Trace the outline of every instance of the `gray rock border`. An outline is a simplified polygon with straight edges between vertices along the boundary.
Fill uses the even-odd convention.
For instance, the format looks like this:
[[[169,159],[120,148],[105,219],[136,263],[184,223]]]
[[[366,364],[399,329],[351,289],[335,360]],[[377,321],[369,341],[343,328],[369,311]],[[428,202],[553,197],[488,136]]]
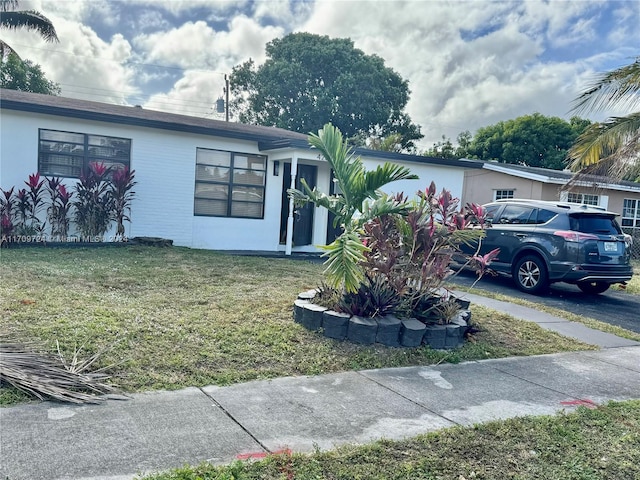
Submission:
[[[408,318],[400,319],[390,315],[385,317],[375,318],[364,318],[334,311],[313,303],[316,291],[310,290],[305,292],[301,292],[294,302],[293,313],[294,321],[311,331],[320,332],[326,337],[338,340],[347,340],[354,343],[365,345],[370,345],[377,343],[387,346],[412,348],[422,345],[427,345],[434,349],[455,349],[464,345],[466,332],[471,319],[471,314],[468,301],[462,301],[464,306],[453,320],[446,324],[426,324],[414,318]]]

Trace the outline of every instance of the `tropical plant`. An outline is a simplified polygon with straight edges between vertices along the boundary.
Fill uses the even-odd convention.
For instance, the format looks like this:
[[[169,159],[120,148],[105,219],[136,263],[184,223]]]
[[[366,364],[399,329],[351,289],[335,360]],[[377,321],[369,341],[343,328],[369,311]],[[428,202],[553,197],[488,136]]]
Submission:
[[[14,229],[15,198],[13,193],[15,187],[13,187],[9,190],[0,189],[1,196],[0,197],[0,235],[4,236],[12,234]]]
[[[43,190],[44,180],[40,180],[40,176],[37,172],[36,174],[30,175],[28,181],[23,182],[29,187],[18,190],[15,197],[15,220],[14,225],[16,234],[23,236],[34,236],[43,234],[45,223],[41,221],[38,215],[44,205]]]
[[[49,205],[47,211],[47,215],[51,229],[51,233],[52,237],[63,239],[67,237],[69,230],[69,212],[72,205],[70,201],[73,193],[68,191],[60,178],[53,177],[47,180],[47,190],[50,196]]]
[[[112,167],[108,167],[101,163],[91,163],[88,169],[84,169],[76,186],[76,200],[72,203],[75,208],[74,217],[77,229],[83,237],[102,237],[108,229],[112,219],[113,199],[109,192],[109,176],[112,172]]]
[[[632,63],[598,76],[595,80],[575,101],[573,112],[596,112],[619,107],[631,110],[628,115],[611,117],[602,122],[593,124],[580,135],[568,152],[568,159],[572,170],[577,172],[602,174],[615,178],[621,178],[640,164],[640,92],[640,57],[636,57]]]
[[[40,13],[34,10],[21,11],[17,9],[19,5],[19,0],[0,0],[0,27],[11,29],[24,29],[37,31],[46,42],[59,42],[54,26],[51,21],[46,17]],[[0,60],[4,60],[5,55],[15,51],[6,43],[0,39]]]
[[[112,213],[112,219],[116,221],[117,225],[117,229],[116,234],[121,238],[125,235],[124,221],[131,221],[129,215],[131,208],[131,203],[135,195],[133,188],[137,182],[134,181],[135,175],[135,171],[126,167],[114,171],[109,186],[109,195],[111,196],[113,212]]]
[[[318,149],[333,171],[336,184],[341,195],[327,195],[310,186],[302,179],[303,191],[295,189],[287,190],[297,204],[301,205],[311,202],[317,206],[324,207],[334,215],[334,226],[339,225],[344,229],[334,242],[324,247],[327,260],[325,274],[330,285],[355,293],[364,278],[364,273],[359,264],[364,258],[364,253],[367,249],[360,239],[359,232],[363,225],[368,221],[382,215],[403,212],[408,208],[408,204],[399,202],[381,192],[382,187],[396,180],[419,178],[405,167],[387,162],[374,170],[366,171],[360,157],[356,157],[338,129],[330,124],[326,124],[317,135],[311,134],[308,140],[312,147]]]
[[[361,282],[356,292],[344,292],[337,305],[337,310],[353,315],[364,317],[380,317],[395,313],[402,300],[397,291],[380,276],[365,274],[365,280]]]
[[[373,219],[364,225],[363,241],[368,247],[364,254],[365,259],[361,265],[367,274],[380,278],[383,283],[392,287],[401,300],[395,310],[400,316],[417,318],[426,322],[442,316],[443,302],[446,298],[441,289],[449,278],[457,272],[450,267],[454,260],[471,263],[472,259],[462,254],[460,246],[466,244],[479,243],[483,235],[484,213],[482,207],[469,204],[459,210],[459,200],[446,190],[436,195],[436,185],[432,182],[425,191],[418,192],[416,200],[409,202],[410,208],[402,214],[386,214]],[[475,265],[479,275],[483,275],[491,259],[487,260],[481,267],[477,261]],[[394,202],[406,204],[407,200],[403,194],[397,194]],[[467,228],[476,223],[480,228]]]

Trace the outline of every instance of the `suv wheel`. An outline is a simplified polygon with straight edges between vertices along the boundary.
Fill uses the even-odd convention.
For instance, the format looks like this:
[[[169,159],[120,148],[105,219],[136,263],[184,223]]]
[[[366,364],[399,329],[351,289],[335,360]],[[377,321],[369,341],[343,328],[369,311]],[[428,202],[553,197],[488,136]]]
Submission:
[[[585,293],[590,294],[599,294],[605,292],[610,286],[610,284],[602,282],[581,282],[576,285]]]
[[[549,283],[547,270],[546,266],[541,258],[535,255],[528,255],[521,258],[516,264],[513,271],[513,277],[519,289],[525,292],[534,294],[543,293],[548,287]]]

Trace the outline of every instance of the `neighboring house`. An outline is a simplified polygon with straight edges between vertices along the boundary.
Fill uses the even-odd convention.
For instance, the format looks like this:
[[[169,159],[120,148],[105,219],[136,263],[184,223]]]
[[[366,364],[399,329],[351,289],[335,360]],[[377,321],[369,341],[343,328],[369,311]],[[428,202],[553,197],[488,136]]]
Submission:
[[[127,237],[146,236],[172,239],[176,245],[203,249],[286,252],[311,251],[333,239],[334,232],[326,210],[310,206],[292,210],[285,190],[301,178],[325,192],[331,191],[330,168],[315,150],[309,148],[306,135],[271,127],[264,127],[172,114],[133,107],[121,106],[0,89],[0,185],[3,189],[22,188],[29,174],[37,172],[44,176],[64,177],[69,187],[73,186],[81,171],[91,162],[128,166],[136,172],[135,200],[132,205],[131,224],[127,226]],[[483,168],[481,163],[465,160],[449,160],[368,150],[358,150],[368,170],[388,161],[408,166],[421,179],[391,183],[388,192],[403,192],[411,197],[434,181],[439,189],[447,188],[457,197],[462,197],[465,170]]]
[[[571,172],[554,170],[493,162],[483,162],[482,169],[466,170],[463,201],[483,204],[500,199],[509,198],[519,198],[556,201],[562,201],[599,206],[620,214],[619,222],[628,233],[640,232],[640,183],[624,181],[612,182],[603,177],[591,176],[582,181],[568,187],[566,186],[573,177]]]

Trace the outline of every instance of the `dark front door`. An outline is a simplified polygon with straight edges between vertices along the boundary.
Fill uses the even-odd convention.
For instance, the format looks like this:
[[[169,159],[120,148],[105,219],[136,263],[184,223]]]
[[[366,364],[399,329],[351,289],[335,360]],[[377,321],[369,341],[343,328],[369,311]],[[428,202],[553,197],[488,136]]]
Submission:
[[[331,212],[329,212],[328,215],[327,236],[326,241],[327,245],[331,244],[338,236],[342,234],[343,230],[342,225],[335,225],[335,215]],[[329,195],[342,195],[337,185],[334,181],[333,169],[331,172],[330,187]]]
[[[314,206],[311,202],[302,207],[294,206],[293,244],[297,246],[310,245],[312,242]],[[286,238],[287,220],[289,212],[289,200],[286,189],[290,188],[291,163],[284,163],[283,174],[283,186],[281,215],[280,242],[285,244]],[[303,189],[300,180],[304,178],[308,186],[312,188],[316,186],[317,171],[317,167],[308,165],[304,165],[298,164],[298,169],[296,181],[296,189]]]

